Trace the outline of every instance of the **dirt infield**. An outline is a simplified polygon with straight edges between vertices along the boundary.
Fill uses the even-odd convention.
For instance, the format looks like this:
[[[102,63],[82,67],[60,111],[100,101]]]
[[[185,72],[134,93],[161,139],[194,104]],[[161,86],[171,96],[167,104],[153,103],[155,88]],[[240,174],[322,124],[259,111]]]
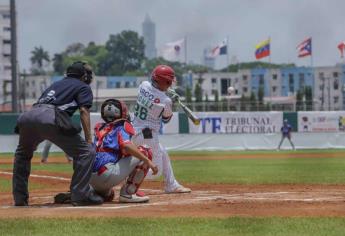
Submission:
[[[0,218],[19,217],[134,217],[216,217],[243,216],[345,216],[345,185],[241,185],[219,184],[215,185],[205,184],[185,184],[194,191],[190,194],[166,194],[162,191],[163,183],[155,181],[145,182],[142,189],[150,198],[150,202],[145,204],[120,204],[117,200],[118,194],[113,202],[93,207],[73,207],[69,205],[63,205],[53,204],[53,197],[57,192],[65,191],[69,188],[70,176],[66,174],[58,174],[45,171],[34,171],[29,182],[43,184],[47,186],[44,191],[40,190],[30,192],[30,207],[12,207],[13,203],[11,193],[0,193]],[[12,171],[0,171],[0,177],[10,179]],[[49,161],[55,163],[65,161],[63,158],[50,158]],[[2,159],[0,164],[11,163],[11,159]]]

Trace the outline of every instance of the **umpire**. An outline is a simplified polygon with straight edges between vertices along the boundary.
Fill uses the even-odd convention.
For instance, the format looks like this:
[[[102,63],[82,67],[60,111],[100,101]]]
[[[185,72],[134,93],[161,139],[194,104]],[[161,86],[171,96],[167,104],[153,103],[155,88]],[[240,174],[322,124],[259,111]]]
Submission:
[[[73,167],[74,171],[71,182],[70,187],[72,203],[74,206],[89,205],[97,205],[103,203],[103,199],[95,193],[89,184],[92,172],[92,168],[95,158],[95,152],[92,146],[92,140],[90,128],[90,114],[89,110],[92,105],[93,98],[92,91],[89,85],[92,81],[92,69],[87,63],[78,61],[68,67],[65,78],[54,83],[44,91],[37,103],[34,104],[31,110],[20,115],[17,121],[17,130],[19,133],[19,143],[16,150],[13,171],[13,194],[15,206],[27,206],[29,197],[28,188],[28,180],[31,169],[31,160],[36,149],[39,143],[46,139],[57,145],[69,156],[73,157]],[[85,141],[79,134],[80,130],[72,125],[70,117],[78,108],[80,111],[80,117],[85,136]]]

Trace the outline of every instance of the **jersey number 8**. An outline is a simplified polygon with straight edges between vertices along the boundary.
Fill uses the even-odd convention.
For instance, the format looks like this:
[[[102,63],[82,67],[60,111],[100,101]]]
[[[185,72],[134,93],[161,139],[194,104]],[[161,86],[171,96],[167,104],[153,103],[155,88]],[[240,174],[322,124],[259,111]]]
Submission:
[[[146,120],[148,111],[145,107],[141,106],[137,103],[135,106],[135,110],[134,115],[142,120]]]

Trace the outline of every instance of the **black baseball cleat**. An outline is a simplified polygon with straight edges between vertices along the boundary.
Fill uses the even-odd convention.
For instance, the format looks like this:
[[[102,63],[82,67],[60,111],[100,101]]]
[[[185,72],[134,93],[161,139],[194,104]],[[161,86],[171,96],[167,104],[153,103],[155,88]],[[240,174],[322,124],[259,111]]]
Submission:
[[[21,207],[28,206],[28,202],[17,202],[13,205],[16,206]]]
[[[103,204],[104,201],[102,197],[93,192],[91,192],[88,198],[82,200],[74,201],[71,202],[73,206],[84,206],[95,205],[99,205]]]
[[[65,192],[63,193],[58,193],[58,194],[54,196],[54,203],[57,204],[70,204],[71,202],[71,192]]]

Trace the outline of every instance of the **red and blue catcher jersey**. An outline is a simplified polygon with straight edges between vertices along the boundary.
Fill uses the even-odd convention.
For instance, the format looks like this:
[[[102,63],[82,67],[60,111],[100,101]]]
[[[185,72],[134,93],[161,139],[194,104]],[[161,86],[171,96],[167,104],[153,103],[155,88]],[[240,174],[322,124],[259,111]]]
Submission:
[[[121,122],[116,124],[112,123],[100,123],[96,124],[95,128],[94,143],[96,147],[96,159],[93,166],[93,171],[97,172],[99,168],[103,166],[108,163],[116,163],[122,157],[128,155],[122,151],[125,144],[130,144],[131,142],[130,140],[132,135],[134,134],[133,128],[130,123],[126,122]]]

